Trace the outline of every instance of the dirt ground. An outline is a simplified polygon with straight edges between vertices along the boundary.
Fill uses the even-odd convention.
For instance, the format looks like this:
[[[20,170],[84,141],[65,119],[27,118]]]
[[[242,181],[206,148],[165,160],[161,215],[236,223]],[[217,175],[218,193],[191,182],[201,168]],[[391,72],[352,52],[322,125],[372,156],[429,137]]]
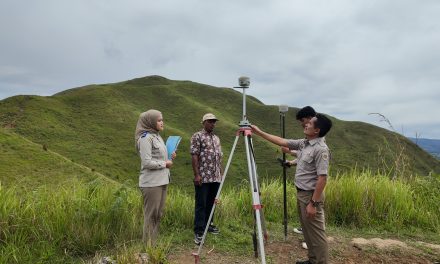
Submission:
[[[363,263],[367,264],[386,263],[413,264],[440,264],[440,245],[414,241],[403,241],[388,239],[373,238],[369,239],[361,238],[351,238],[329,237],[329,255],[330,263],[337,263],[354,264]],[[266,259],[266,263],[294,263],[299,260],[307,260],[307,251],[301,247],[301,236],[294,234],[288,237],[287,241],[270,241],[265,245]],[[209,245],[202,250],[200,263],[208,264],[229,263],[261,263],[253,255],[253,248],[249,248],[249,256],[238,256],[228,253],[220,252],[214,248],[210,248]],[[184,249],[183,248],[169,256],[170,263],[188,264],[195,263],[195,259],[190,253],[197,251],[197,247]]]

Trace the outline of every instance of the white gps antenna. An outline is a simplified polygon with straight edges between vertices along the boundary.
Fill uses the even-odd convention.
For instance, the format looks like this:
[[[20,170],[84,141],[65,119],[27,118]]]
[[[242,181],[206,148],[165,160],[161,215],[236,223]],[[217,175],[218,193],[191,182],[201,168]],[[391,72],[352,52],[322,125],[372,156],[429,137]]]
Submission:
[[[289,107],[287,106],[289,105],[279,105],[279,111],[280,113],[284,113],[288,112]]]
[[[247,120],[246,111],[246,89],[248,89],[250,85],[250,81],[249,77],[244,76],[240,76],[238,82],[239,80],[239,86],[233,88],[238,88],[243,89],[243,115],[242,119],[239,124],[240,127],[250,126],[250,122]]]

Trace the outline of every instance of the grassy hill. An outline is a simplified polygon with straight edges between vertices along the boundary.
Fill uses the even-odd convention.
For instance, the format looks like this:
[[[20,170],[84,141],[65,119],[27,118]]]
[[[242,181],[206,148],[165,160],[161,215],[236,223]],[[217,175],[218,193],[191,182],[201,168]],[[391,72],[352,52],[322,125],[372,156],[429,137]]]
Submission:
[[[69,177],[73,174],[83,177],[93,177],[98,172],[119,182],[128,182],[136,185],[138,177],[139,159],[134,147],[134,130],[139,114],[147,109],[154,108],[163,112],[165,123],[164,139],[170,135],[179,135],[183,137],[175,164],[172,170],[172,181],[186,187],[192,184],[192,173],[189,152],[189,140],[192,134],[201,128],[200,119],[205,112],[214,112],[220,120],[217,127],[217,132],[221,139],[226,163],[242,111],[242,94],[230,88],[219,88],[188,81],[174,81],[158,76],[150,76],[113,84],[93,85],[67,90],[49,97],[35,96],[16,96],[0,101],[0,140],[2,147],[0,154],[1,165],[0,181],[8,182],[25,177],[46,177],[48,181],[57,181],[56,177],[48,176],[47,172],[59,167],[61,177]],[[332,117],[334,127],[327,137],[327,142],[332,151],[332,172],[354,168],[362,168],[394,170],[399,173],[411,171],[425,176],[431,171],[440,172],[440,162],[405,138],[397,134],[375,126],[360,122],[346,122]],[[255,98],[248,97],[247,106],[248,116],[251,122],[272,133],[279,134],[279,120],[278,107],[265,105]],[[254,143],[259,174],[264,177],[280,177],[281,170],[275,159],[281,155],[278,148],[254,136]],[[243,144],[240,140],[228,178],[227,183],[239,183],[248,178]],[[294,119],[297,108],[289,108],[286,127],[288,136],[294,138],[303,137],[302,130]],[[86,166],[75,172],[71,171],[78,164]],[[42,149],[43,144],[48,151]]]
[[[1,150],[0,159],[1,157],[0,168],[1,173],[0,181],[2,185],[15,186],[19,188],[32,188],[43,184],[51,186],[57,186],[60,184],[65,184],[72,180],[89,181],[101,178],[109,182],[115,182],[109,179],[97,172],[80,164],[75,163],[67,158],[46,148],[45,146],[37,144],[15,133],[12,133],[0,127],[0,142]]]

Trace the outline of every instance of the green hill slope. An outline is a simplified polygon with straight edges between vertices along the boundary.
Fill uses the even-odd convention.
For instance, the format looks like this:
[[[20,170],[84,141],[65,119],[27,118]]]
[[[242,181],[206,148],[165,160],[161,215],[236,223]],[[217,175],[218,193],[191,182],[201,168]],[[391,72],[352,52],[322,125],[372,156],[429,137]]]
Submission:
[[[4,129],[0,127],[0,184],[6,186],[16,186],[22,188],[30,188],[37,187],[43,184],[56,186],[61,183],[64,184],[70,180],[77,180],[90,181],[103,176],[96,172],[92,172],[90,169],[75,163],[58,154],[46,149],[41,145],[31,142],[20,136]]]
[[[120,182],[129,180],[136,184],[138,176],[139,158],[134,148],[134,130],[139,114],[147,109],[154,108],[163,112],[165,123],[164,140],[169,135],[179,135],[183,137],[175,164],[172,170],[172,182],[184,185],[192,185],[192,173],[189,152],[189,139],[194,132],[200,129],[200,118],[206,112],[214,112],[221,120],[218,124],[217,131],[221,139],[226,162],[242,112],[242,94],[232,89],[219,88],[187,81],[174,81],[158,76],[151,76],[113,84],[93,85],[67,90],[49,97],[33,96],[16,96],[0,101],[0,126],[37,144],[44,145],[49,149],[77,163],[99,172]],[[409,167],[417,173],[426,174],[430,171],[440,172],[440,163],[407,139],[384,129],[360,122],[347,122],[332,118],[335,126],[327,137],[328,144],[332,150],[332,171],[349,169],[355,166],[376,169],[383,166],[392,167],[395,156],[403,146]],[[264,105],[255,98],[248,97],[247,105],[248,115],[251,122],[272,133],[279,134],[279,116],[277,107]],[[254,136],[254,141],[258,171],[264,177],[280,176],[281,172],[275,158],[281,155],[278,148]],[[248,178],[244,150],[244,144],[240,140],[227,182],[238,183]],[[287,114],[287,136],[302,138],[302,130],[294,119],[297,108],[290,108]]]

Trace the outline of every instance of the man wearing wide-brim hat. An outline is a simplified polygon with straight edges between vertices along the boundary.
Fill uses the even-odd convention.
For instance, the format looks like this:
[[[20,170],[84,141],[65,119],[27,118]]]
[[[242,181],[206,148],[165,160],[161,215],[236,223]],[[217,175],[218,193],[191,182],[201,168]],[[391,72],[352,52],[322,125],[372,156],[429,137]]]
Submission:
[[[218,120],[216,116],[212,113],[208,113],[203,116],[201,123],[204,128],[200,131],[194,133],[191,139],[190,150],[192,157],[192,164],[194,175],[195,197],[195,205],[194,232],[195,236],[194,240],[196,244],[200,244],[211,211],[213,206],[216,195],[222,179],[222,174],[223,170],[222,165],[222,151],[219,137],[214,132],[215,127]],[[213,234],[218,234],[219,231],[212,221],[209,224],[208,231]]]

